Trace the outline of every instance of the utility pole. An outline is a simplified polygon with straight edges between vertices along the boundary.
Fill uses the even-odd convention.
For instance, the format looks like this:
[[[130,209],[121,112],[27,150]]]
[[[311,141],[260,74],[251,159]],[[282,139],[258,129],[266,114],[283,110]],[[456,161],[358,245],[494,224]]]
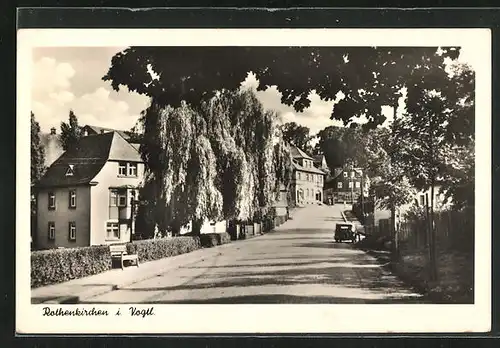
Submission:
[[[354,165],[351,165],[350,181],[351,183],[351,205],[354,205],[354,194],[353,196],[354,188]]]
[[[364,189],[363,180],[364,174],[362,169],[360,170],[361,178],[361,207],[362,221],[363,219],[362,223],[365,224],[365,220],[364,205]]]

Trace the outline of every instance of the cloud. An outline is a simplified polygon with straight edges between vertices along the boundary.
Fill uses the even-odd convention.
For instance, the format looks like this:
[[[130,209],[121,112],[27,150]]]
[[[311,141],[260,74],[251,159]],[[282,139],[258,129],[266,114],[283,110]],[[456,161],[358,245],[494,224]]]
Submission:
[[[44,56],[37,60],[34,65],[32,95],[32,110],[43,131],[47,132],[52,126],[59,130],[60,122],[68,120],[69,110],[74,111],[81,125],[90,124],[105,127],[121,129],[130,129],[135,123],[141,111],[147,107],[150,98],[123,90],[119,92],[112,91],[110,86],[102,80],[95,78],[89,80],[85,78],[86,68],[79,60],[68,62],[59,62],[55,58]],[[106,67],[107,61],[104,61],[102,66]],[[80,96],[74,91],[80,91]],[[82,94],[81,90],[88,91]],[[83,90],[81,83],[85,85]]]
[[[69,89],[71,85],[70,80],[75,75],[75,71],[70,63],[58,63],[55,59],[48,57],[43,57],[37,61],[34,66],[33,85],[33,91],[32,91],[34,98],[36,98],[44,95]]]
[[[256,91],[257,98],[261,101],[265,109],[275,110],[283,123],[292,122],[308,127],[313,135],[326,127],[334,125],[339,126],[343,126],[342,122],[330,119],[333,108],[334,101],[324,101],[314,92],[309,95],[311,102],[310,106],[302,112],[298,112],[292,107],[281,104],[281,94],[274,85],[263,91]],[[254,90],[258,87],[259,83],[254,74],[249,74],[246,79],[242,84],[242,88],[250,88]]]

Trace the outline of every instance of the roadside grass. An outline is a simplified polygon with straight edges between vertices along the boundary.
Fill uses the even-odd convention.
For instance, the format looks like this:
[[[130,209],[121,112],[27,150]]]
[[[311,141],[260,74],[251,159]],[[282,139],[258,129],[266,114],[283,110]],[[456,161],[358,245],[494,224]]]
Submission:
[[[430,281],[430,275],[428,257],[426,249],[416,250],[408,250],[402,244],[399,258],[393,257],[390,251],[390,237],[385,237],[367,236],[365,239],[357,243],[356,247],[361,249],[378,258],[381,262],[386,263],[389,269],[404,282],[426,296],[432,301],[436,303],[459,304],[470,304],[474,303],[474,256],[472,251],[456,250],[450,249],[438,248],[437,262],[438,278],[436,281]]]

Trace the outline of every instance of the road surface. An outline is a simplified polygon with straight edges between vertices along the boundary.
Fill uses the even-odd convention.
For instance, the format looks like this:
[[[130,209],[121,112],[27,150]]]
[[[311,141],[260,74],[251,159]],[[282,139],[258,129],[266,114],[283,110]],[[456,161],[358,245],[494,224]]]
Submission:
[[[402,283],[371,256],[360,250],[355,249],[350,243],[334,243],[332,238],[335,224],[342,221],[341,212],[343,205],[333,206],[311,206],[297,209],[292,220],[288,221],[276,231],[249,240],[235,242],[223,248],[214,256],[210,256],[197,262],[174,269],[150,279],[86,300],[85,303],[236,303],[419,303],[426,301]]]

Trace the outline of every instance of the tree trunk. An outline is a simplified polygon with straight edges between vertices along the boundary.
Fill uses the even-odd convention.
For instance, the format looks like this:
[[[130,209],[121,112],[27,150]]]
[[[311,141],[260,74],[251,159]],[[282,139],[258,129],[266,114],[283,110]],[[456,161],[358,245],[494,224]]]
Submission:
[[[395,203],[391,203],[391,218],[390,220],[391,224],[390,228],[392,236],[393,241],[392,254],[393,258],[397,260],[399,257],[398,258],[399,252],[399,240],[398,232],[396,226],[396,208],[394,204]]]
[[[192,223],[192,227],[191,234],[197,236],[199,236],[201,233],[201,229],[203,221],[200,219],[193,219]]]
[[[431,203],[430,210],[430,234],[431,240],[430,238],[431,244],[431,280],[437,280],[437,261],[436,234],[434,220],[434,180],[432,180],[431,187],[431,200],[430,198]]]

